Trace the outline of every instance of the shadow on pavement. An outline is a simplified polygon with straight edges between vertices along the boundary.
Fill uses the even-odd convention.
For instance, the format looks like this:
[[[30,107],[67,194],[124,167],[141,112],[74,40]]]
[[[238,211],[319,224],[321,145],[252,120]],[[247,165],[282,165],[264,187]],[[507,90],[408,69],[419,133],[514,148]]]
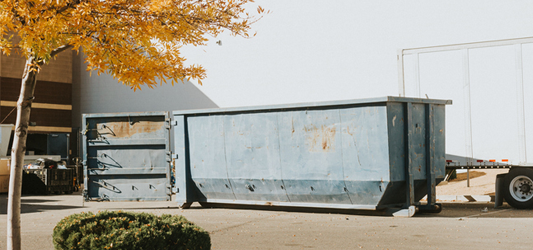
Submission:
[[[494,208],[494,203],[480,202],[449,202],[447,203],[442,203],[442,211],[439,213],[427,213],[417,212],[414,217],[425,218],[423,217],[438,218],[533,218],[533,209],[527,209],[521,210],[512,208],[506,203],[502,206],[498,208]],[[398,209],[376,210],[378,211],[366,210],[334,209],[269,206],[260,206],[206,203],[194,203],[188,210],[201,211],[209,211],[212,209],[222,209],[268,211],[278,212],[301,213],[334,214],[385,217],[392,217],[392,213]],[[82,197],[74,194],[75,195],[47,196],[35,196],[23,197],[21,207],[22,213],[33,213],[50,211],[54,211],[85,208],[80,204],[72,202]],[[148,212],[151,210],[161,210],[174,211],[179,209],[177,203],[173,202],[156,204],[149,202],[137,202],[127,203],[117,202],[117,204],[112,204],[115,202],[89,202],[84,205],[94,209],[119,210],[145,210]],[[7,195],[3,194],[0,197],[0,215],[7,214]]]
[[[383,210],[349,210],[345,209],[313,208],[290,207],[274,206],[263,206],[245,205],[223,204],[214,204],[216,203],[205,204],[202,206],[197,203],[193,203],[193,205],[189,208],[183,210],[192,210],[199,211],[203,210],[208,211],[212,209],[221,209],[242,210],[246,210],[284,212],[309,213],[337,214],[356,215],[385,216],[389,216],[392,214],[390,212]],[[161,210],[176,210],[181,209],[176,205],[178,204],[174,204],[170,206],[150,207],[143,207],[133,206],[125,208],[123,207],[106,207],[106,209],[113,210],[152,210],[156,209]]]
[[[40,198],[36,198],[36,196],[31,196],[31,198],[25,198],[25,196],[22,196],[21,203],[21,213],[34,213],[50,211],[59,210],[63,210],[83,208],[80,206],[76,206],[63,204],[67,200],[55,199],[54,196],[48,196],[44,195],[42,196],[37,196]],[[8,198],[7,194],[0,194],[0,215],[8,214],[7,213]]]
[[[494,209],[494,203],[473,202],[469,203],[464,203],[442,203],[442,211],[439,213],[417,213],[415,217],[457,218],[501,218],[533,218],[533,209],[516,209],[509,206],[508,204],[504,203],[504,205]]]
[[[515,209],[506,204],[498,208],[494,208],[494,203],[474,203],[443,203],[441,213],[427,213],[417,212],[414,217],[452,218],[464,218],[468,217],[491,218],[533,218],[533,209],[521,210]],[[187,210],[197,210],[222,209],[245,210],[268,211],[294,212],[301,213],[343,214],[346,215],[372,216],[387,217],[392,217],[392,213],[398,210],[396,209],[371,211],[365,210],[328,209],[310,208],[287,207],[269,206],[251,206],[227,204],[205,204],[201,206],[195,203]],[[125,210],[144,210],[159,209],[164,210],[166,209],[171,210],[180,209],[175,206],[168,206],[166,207],[147,207],[115,208]]]
[[[33,204],[32,204],[21,204],[21,213],[35,213],[51,211],[56,210],[61,210],[76,209],[83,208],[80,206],[56,205]],[[7,203],[3,204],[1,204],[0,211],[0,215],[8,214],[7,213]]]
[[[55,200],[39,199],[24,199],[24,197],[21,201],[21,203],[36,203],[53,202],[57,202],[60,200]]]
[[[272,206],[243,205],[228,204],[206,203],[202,203],[202,205],[194,205],[187,209],[191,209],[198,210],[216,208],[225,209],[248,210],[271,211],[291,212],[304,213],[336,214],[355,215],[380,216],[391,216],[396,210],[388,211],[390,210],[366,210],[344,209],[321,208],[301,207]]]

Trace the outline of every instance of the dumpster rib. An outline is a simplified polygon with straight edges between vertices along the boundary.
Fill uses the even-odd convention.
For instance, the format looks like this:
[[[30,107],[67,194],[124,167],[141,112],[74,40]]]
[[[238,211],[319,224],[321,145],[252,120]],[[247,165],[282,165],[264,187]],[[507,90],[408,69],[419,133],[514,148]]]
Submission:
[[[428,205],[432,205],[436,203],[436,198],[435,191],[436,193],[434,157],[435,151],[434,119],[433,104],[426,104],[426,123],[427,127],[426,132],[427,133],[426,138],[426,163],[427,185],[428,191],[427,197]]]
[[[414,131],[413,130],[413,119],[412,115],[413,109],[413,104],[410,102],[406,102],[406,114],[407,118],[406,123],[406,154],[405,152],[407,162],[406,163],[406,175],[405,180],[407,184],[406,192],[406,199],[407,197],[406,203],[407,207],[415,204],[414,186],[413,165],[413,154],[417,154],[414,151],[413,140],[412,136]]]

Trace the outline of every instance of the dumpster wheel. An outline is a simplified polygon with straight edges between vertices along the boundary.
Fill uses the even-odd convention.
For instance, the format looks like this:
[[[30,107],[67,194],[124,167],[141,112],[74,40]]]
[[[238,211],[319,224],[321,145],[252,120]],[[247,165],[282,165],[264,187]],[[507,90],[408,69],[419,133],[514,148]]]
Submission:
[[[522,209],[533,208],[533,169],[525,168],[512,168],[505,178],[503,192],[504,190],[504,197],[508,204],[517,209]]]

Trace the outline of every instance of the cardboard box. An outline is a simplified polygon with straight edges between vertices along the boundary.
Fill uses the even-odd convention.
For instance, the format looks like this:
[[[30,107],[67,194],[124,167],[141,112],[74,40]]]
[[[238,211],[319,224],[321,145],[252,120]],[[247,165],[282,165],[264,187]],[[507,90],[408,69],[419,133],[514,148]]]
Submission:
[[[0,160],[0,193],[4,193],[8,192],[9,187],[10,167],[10,159],[8,158],[3,158],[1,159]]]
[[[10,166],[11,160],[8,158],[4,158],[0,159],[0,176],[5,175],[10,175]]]
[[[9,189],[9,175],[0,175],[0,193],[7,193]]]

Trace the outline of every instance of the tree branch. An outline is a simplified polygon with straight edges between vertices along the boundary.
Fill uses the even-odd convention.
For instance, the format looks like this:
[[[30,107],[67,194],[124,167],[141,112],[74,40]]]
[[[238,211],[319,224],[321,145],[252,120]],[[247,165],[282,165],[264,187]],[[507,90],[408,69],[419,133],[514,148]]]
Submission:
[[[76,6],[80,4],[83,1],[79,0],[75,0],[77,1],[71,2],[61,8],[56,10],[56,14],[61,14],[65,11],[70,8],[76,8]]]
[[[73,46],[71,45],[62,45],[55,49],[50,53],[50,56],[51,58],[64,51],[68,49],[73,48]],[[40,60],[38,63],[39,66],[41,66],[46,63],[44,60]]]
[[[60,53],[60,52],[64,51],[73,47],[72,45],[63,45],[53,50],[52,51],[50,55],[52,56],[50,57],[53,57]]]

